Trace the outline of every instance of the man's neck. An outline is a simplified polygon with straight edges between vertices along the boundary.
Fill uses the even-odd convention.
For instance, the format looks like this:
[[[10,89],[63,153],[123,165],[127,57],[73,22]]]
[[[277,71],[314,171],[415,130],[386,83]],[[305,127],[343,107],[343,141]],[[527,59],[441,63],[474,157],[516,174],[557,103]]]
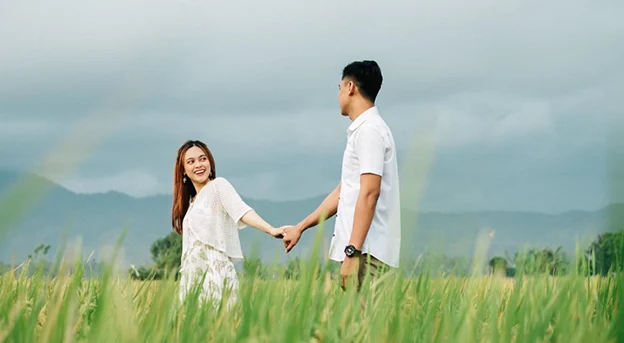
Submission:
[[[351,120],[352,121],[356,120],[359,116],[371,108],[375,106],[375,104],[370,102],[365,101],[367,102],[363,102],[355,104],[354,104],[353,108],[349,111],[349,115],[348,115]]]

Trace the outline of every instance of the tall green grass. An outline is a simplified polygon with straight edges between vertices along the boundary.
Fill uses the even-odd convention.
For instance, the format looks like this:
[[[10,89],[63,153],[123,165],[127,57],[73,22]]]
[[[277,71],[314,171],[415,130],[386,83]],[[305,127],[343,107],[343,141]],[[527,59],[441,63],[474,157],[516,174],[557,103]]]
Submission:
[[[0,276],[0,342],[308,342],[312,341],[329,342],[616,342],[624,317],[619,310],[624,292],[624,281],[621,274],[604,277],[585,277],[579,274],[563,276],[521,276],[514,279],[475,274],[469,277],[435,277],[424,268],[410,278],[403,273],[390,272],[374,283],[367,283],[359,294],[352,288],[344,292],[315,255],[301,266],[300,280],[288,280],[278,276],[271,280],[263,280],[252,275],[241,275],[238,302],[229,310],[220,304],[200,303],[192,296],[183,303],[179,301],[177,284],[174,280],[140,282],[132,280],[110,268],[98,276],[84,277],[85,269],[79,260],[71,264],[59,259],[53,276],[38,271],[27,273],[28,264]]]

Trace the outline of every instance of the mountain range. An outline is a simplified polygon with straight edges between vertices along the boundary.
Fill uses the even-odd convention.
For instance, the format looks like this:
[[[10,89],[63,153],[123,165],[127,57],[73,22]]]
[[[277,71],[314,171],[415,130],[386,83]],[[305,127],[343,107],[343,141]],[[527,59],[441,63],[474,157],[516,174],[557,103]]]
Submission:
[[[80,194],[74,193],[47,179],[35,175],[0,171],[0,202],[5,208],[0,211],[6,218],[0,218],[0,232],[4,231],[0,239],[0,262],[22,261],[40,244],[49,244],[53,254],[66,236],[71,250],[71,243],[79,236],[85,256],[94,250],[96,257],[104,256],[112,249],[122,233],[126,230],[119,261],[125,265],[150,263],[150,244],[171,232],[171,195],[159,195],[141,198],[136,198],[117,192],[93,194]],[[624,228],[624,204],[615,204],[593,211],[572,211],[555,214],[530,212],[492,211],[453,213],[427,212],[421,213],[407,209],[402,210],[402,257],[413,258],[425,252],[440,252],[450,256],[472,256],[478,236],[483,234],[489,243],[488,256],[500,255],[507,251],[511,254],[525,246],[563,248],[573,254],[577,241],[583,249],[598,233]],[[258,256],[269,262],[276,258],[281,261],[293,256],[309,256],[318,228],[308,230],[293,251],[286,257],[282,242],[247,226],[239,232],[245,256]],[[296,201],[276,202],[246,198],[242,198],[266,220],[276,226],[296,223],[316,208],[324,198],[319,197]],[[324,227],[321,247],[326,254],[333,231],[334,222],[331,218]],[[15,188],[19,181],[26,186],[18,193]],[[31,204],[25,200],[39,194]]]

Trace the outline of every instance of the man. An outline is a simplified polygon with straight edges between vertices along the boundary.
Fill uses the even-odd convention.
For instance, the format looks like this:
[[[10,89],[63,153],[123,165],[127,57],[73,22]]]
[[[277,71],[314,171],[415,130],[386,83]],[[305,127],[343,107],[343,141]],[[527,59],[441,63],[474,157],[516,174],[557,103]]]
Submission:
[[[343,263],[340,271],[341,285],[344,289],[348,280],[356,276],[359,290],[367,273],[373,277],[378,276],[380,271],[389,267],[398,267],[399,261],[401,234],[399,186],[397,158],[395,144],[391,131],[379,114],[375,101],[381,87],[383,78],[378,64],[374,61],[356,61],[346,66],[343,71],[338,93],[338,98],[341,114],[348,117],[352,121],[347,130],[347,142],[343,157],[341,177],[340,183],[325,199],[315,211],[297,225],[285,227],[283,239],[287,253],[296,245],[304,231],[318,224],[321,218],[330,218],[337,214],[335,230],[330,249],[330,259]]]

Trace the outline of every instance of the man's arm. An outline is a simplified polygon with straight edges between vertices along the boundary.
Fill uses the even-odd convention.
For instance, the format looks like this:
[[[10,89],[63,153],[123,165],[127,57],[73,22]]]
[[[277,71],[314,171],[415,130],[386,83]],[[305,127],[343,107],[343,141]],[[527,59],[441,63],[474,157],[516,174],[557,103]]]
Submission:
[[[373,219],[378,198],[379,198],[381,183],[381,176],[374,174],[370,174],[366,173],[361,175],[360,180],[360,192],[356,203],[352,233],[350,239],[349,244],[354,246],[356,249],[361,250],[364,242],[367,235]]]
[[[375,210],[380,193],[382,178],[384,167],[386,147],[383,136],[378,130],[373,127],[367,126],[362,126],[359,131],[355,143],[355,149],[359,161],[360,185],[360,189],[355,208],[354,214],[352,231],[349,244],[354,246],[356,249],[361,250],[374,217]]]
[[[355,143],[355,149],[360,165],[360,189],[356,204],[351,235],[349,243],[357,249],[361,251],[373,220],[376,206],[379,198],[385,160],[386,145],[382,136],[374,127],[363,126],[359,130]],[[357,275],[359,266],[359,259],[351,257],[345,256],[340,272],[341,280],[341,287],[345,290],[348,279]]]
[[[301,232],[306,230],[319,224],[319,223],[323,217],[326,220],[334,216],[337,212],[339,196],[340,192],[341,184],[339,183],[337,187],[326,197],[316,210],[295,226],[299,227]]]
[[[283,239],[287,254],[296,244],[297,244],[303,232],[309,228],[318,225],[322,217],[326,220],[334,216],[337,212],[341,184],[339,183],[337,187],[327,196],[317,209],[296,225],[289,227],[281,227],[284,236]]]

